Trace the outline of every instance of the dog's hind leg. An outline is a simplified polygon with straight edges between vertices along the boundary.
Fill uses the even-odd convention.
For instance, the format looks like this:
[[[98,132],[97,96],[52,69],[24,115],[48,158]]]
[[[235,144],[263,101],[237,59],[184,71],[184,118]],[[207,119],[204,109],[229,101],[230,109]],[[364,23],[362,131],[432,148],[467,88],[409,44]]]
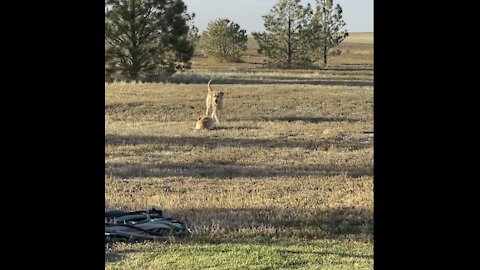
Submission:
[[[208,101],[206,103],[206,108],[207,106],[206,110],[206,114],[204,115],[209,116],[210,115],[210,111],[211,107],[208,105],[210,105]]]

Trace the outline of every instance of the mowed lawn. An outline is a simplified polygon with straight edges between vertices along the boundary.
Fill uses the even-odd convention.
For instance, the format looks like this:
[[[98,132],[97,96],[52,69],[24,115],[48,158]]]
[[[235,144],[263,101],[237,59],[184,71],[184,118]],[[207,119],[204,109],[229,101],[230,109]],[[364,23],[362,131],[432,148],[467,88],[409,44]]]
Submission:
[[[105,195],[106,207],[128,210],[139,210],[153,207],[163,210],[164,214],[185,222],[192,232],[190,238],[172,240],[168,243],[117,243],[105,250],[106,269],[373,269],[373,49],[363,33],[355,42],[343,44],[344,55],[338,57],[327,70],[289,70],[269,69],[261,66],[261,55],[247,55],[243,63],[218,63],[208,58],[194,57],[192,70],[174,76],[170,83],[148,84],[114,83],[106,84],[105,125]],[[209,131],[194,130],[196,118],[205,113],[206,81],[213,77],[212,89],[225,92],[223,120],[216,130]]]

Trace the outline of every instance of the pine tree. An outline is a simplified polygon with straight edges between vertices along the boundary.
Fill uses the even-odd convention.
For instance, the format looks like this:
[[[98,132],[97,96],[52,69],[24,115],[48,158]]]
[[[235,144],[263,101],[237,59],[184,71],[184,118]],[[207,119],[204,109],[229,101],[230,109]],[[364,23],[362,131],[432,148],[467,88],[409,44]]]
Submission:
[[[312,59],[316,61],[322,59],[325,66],[327,65],[327,59],[329,55],[339,55],[342,51],[334,49],[348,36],[347,30],[343,29],[346,24],[343,20],[342,17],[343,10],[339,4],[333,7],[333,0],[317,0],[316,10],[311,20],[311,37],[312,39],[310,43],[312,47]]]
[[[182,0],[105,0],[105,42],[106,46],[105,57],[105,68],[108,75],[118,75],[129,80],[150,80],[166,75],[171,75],[177,70],[182,70],[190,67],[190,60],[193,54],[192,38],[188,35],[191,29],[188,24],[195,16],[186,13],[186,7]]]
[[[247,49],[247,39],[246,30],[240,29],[239,25],[227,19],[218,19],[208,24],[207,29],[202,35],[201,42],[203,51],[207,55],[214,56],[222,61],[235,62],[240,62],[241,53]]]
[[[252,33],[259,44],[259,53],[263,54],[270,58],[270,61],[287,67],[294,65],[301,65],[310,62],[308,54],[310,48],[309,43],[309,23],[312,13],[310,5],[304,7],[300,4],[300,0],[279,0],[277,4],[272,8],[269,14],[263,16],[266,32],[260,33]]]

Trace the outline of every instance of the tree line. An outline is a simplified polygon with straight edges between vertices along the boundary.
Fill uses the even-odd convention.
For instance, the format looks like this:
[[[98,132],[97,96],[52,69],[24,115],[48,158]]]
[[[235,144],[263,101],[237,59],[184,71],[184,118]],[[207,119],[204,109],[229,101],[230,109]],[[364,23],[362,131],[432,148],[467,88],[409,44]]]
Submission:
[[[208,25],[206,31],[199,35],[198,30],[193,24],[194,14],[187,13],[187,8],[182,0],[105,0],[105,72],[106,77],[138,81],[155,81],[173,74],[177,71],[190,68],[190,61],[195,53],[215,57],[220,61],[239,62],[247,47],[247,32],[236,23],[223,18],[212,21]],[[258,53],[267,56],[267,62],[273,65],[286,68],[307,66],[317,62],[327,65],[329,56],[341,54],[338,45],[348,36],[342,16],[343,11],[340,5],[334,5],[332,0],[316,0],[315,8],[308,4],[304,6],[297,0],[278,0],[267,15],[263,16],[265,31],[252,33],[259,45]]]

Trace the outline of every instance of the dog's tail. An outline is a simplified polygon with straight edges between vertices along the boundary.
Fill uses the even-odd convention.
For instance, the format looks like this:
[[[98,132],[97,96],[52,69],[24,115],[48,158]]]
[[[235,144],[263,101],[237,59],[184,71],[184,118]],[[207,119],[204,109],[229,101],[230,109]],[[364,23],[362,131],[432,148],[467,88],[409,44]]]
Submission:
[[[210,86],[210,84],[212,80],[211,78],[208,83],[208,90],[209,92],[213,91]]]

